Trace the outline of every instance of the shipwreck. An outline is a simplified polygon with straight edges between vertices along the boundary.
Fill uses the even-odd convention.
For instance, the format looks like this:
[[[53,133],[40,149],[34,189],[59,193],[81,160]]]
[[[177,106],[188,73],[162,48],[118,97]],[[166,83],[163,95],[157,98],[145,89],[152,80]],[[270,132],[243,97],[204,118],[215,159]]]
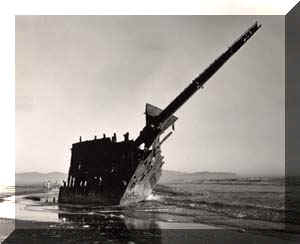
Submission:
[[[124,141],[117,141],[116,133],[112,137],[108,137],[104,134],[102,138],[95,138],[92,140],[84,141],[80,140],[72,145],[71,152],[71,160],[67,179],[63,186],[59,188],[58,203],[81,204],[118,205],[126,205],[144,200],[149,196],[160,178],[162,167],[164,163],[164,158],[161,153],[161,146],[171,135],[172,131],[164,135],[169,127],[173,127],[177,118],[174,113],[219,70],[231,56],[235,54],[254,34],[261,26],[256,22],[244,33],[223,53],[199,75],[163,110],[150,104],[146,104],[145,114],[146,116],[146,124],[136,139],[129,139],[129,133],[124,134]]]

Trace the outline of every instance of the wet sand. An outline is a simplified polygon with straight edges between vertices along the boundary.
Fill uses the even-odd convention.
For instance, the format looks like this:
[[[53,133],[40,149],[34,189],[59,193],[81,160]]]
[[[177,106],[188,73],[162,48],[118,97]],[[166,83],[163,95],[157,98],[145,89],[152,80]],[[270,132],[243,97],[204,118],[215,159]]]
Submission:
[[[158,243],[163,244],[168,243],[177,244],[186,243],[190,244],[213,243],[241,243],[246,244],[261,243],[280,244],[285,243],[290,244],[295,243],[299,243],[298,240],[285,240],[272,237],[259,235],[251,233],[243,233],[231,230],[221,229],[205,229],[185,228],[186,224],[181,223],[174,229],[130,229],[108,228],[96,228],[85,225],[78,227],[59,225],[56,223],[46,222],[28,221],[16,220],[17,229],[2,243],[11,244],[41,243],[45,244],[50,243],[89,243],[93,244],[102,243],[114,243],[118,244],[125,243],[129,244],[146,243]]]
[[[125,243],[129,244],[140,243],[247,243],[299,243],[300,239],[298,235],[275,231],[268,229],[263,232],[259,231],[249,231],[245,229],[236,227],[238,222],[231,225],[221,221],[216,225],[210,224],[209,220],[204,221],[207,217],[207,213],[203,213],[203,223],[199,218],[196,223],[193,216],[185,215],[179,212],[177,214],[168,207],[165,209],[155,201],[148,201],[133,208],[122,208],[117,206],[106,208],[95,207],[59,206],[51,201],[53,197],[57,197],[57,191],[52,191],[47,193],[39,192],[7,198],[0,204],[0,208],[4,204],[12,206],[16,208],[16,220],[0,219],[0,229],[2,240],[7,236],[8,232],[15,228],[15,229],[3,243],[95,243]],[[31,199],[39,199],[39,201],[34,201]],[[249,225],[254,225],[250,220]],[[177,207],[176,210],[181,209]]]

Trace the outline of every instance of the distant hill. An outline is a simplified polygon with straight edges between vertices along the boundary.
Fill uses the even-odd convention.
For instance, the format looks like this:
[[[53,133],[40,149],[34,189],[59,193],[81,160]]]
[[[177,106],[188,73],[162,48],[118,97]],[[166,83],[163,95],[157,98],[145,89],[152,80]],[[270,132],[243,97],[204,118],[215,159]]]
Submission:
[[[195,182],[195,181],[212,179],[216,180],[223,179],[232,179],[237,178],[237,174],[233,173],[225,172],[199,172],[187,173],[175,171],[165,170],[163,170],[162,175],[159,181],[159,183],[164,183],[179,182]]]
[[[167,170],[163,170],[161,178],[160,177],[159,183],[165,184],[163,183],[180,182],[191,182],[200,180],[215,179],[224,179],[235,178],[238,176],[234,173],[212,172],[198,172],[188,173],[176,171]],[[60,183],[67,178],[67,174],[59,172],[42,173],[36,172],[28,172],[24,173],[17,173],[15,176],[16,181],[16,185],[40,184],[48,181],[48,180],[52,183],[56,182]]]
[[[24,173],[18,173],[15,175],[15,179],[16,185],[20,185],[37,184],[41,184],[48,181],[48,180],[53,183],[57,182],[60,183],[67,178],[67,174],[59,172],[42,173],[36,172],[28,172]]]

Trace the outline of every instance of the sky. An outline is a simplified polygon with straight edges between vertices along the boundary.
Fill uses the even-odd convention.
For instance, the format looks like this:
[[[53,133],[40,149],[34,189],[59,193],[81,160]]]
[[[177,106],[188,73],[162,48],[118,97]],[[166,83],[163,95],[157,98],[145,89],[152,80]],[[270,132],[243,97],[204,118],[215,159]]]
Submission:
[[[16,121],[16,172],[36,171],[43,172],[58,171],[67,172],[70,161],[72,143],[78,142],[80,136],[85,140],[90,140],[105,133],[109,136],[116,132],[120,141],[128,131],[134,139],[145,125],[144,108],[146,102],[162,108],[166,107],[187,85],[242,34],[256,19],[263,27],[206,83],[205,89],[201,89],[183,106],[174,114],[180,119],[175,123],[176,131],[162,146],[162,152],[165,157],[164,169],[192,172],[196,171],[233,172],[240,174],[284,175],[284,82],[285,78],[284,67],[284,16],[17,16],[15,23],[15,37]]]

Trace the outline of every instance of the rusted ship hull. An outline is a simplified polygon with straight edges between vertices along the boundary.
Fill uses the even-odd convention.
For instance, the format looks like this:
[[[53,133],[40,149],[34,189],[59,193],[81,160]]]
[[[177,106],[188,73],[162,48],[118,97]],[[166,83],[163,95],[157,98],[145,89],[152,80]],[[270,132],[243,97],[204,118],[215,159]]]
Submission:
[[[248,41],[261,26],[255,23],[243,34],[203,72],[199,75],[163,110],[146,103],[146,125],[135,140],[129,140],[129,132],[124,135],[124,141],[118,142],[115,133],[112,138],[106,138],[105,134],[100,140],[95,137],[94,140],[74,143],[72,147],[71,165],[69,171],[68,179],[60,189],[58,203],[85,204],[118,205],[126,205],[144,200],[151,194],[152,190],[159,180],[163,163],[160,146],[173,132],[169,132],[160,142],[160,138],[170,126],[174,130],[174,124],[177,119],[174,114],[183,104],[213,76],[227,61],[234,54]]]
[[[139,163],[137,168],[134,174],[131,178],[127,187],[120,201],[120,205],[126,205],[140,201],[144,200],[151,195],[153,189],[158,182],[161,175],[161,171],[163,163],[164,165],[163,157],[159,146],[157,146],[156,149],[151,152],[147,158]]]
[[[94,140],[75,143],[72,147],[71,163],[67,182],[60,188],[59,195],[59,203],[80,204],[119,205],[126,205],[145,200],[151,193],[158,181],[161,175],[161,169],[164,162],[161,153],[161,145],[170,135],[170,133],[160,142],[160,133],[156,136],[150,148],[141,149],[136,146],[133,140],[129,140],[129,134],[124,134],[124,141],[118,142],[115,134],[111,139],[104,135],[101,139],[94,138]],[[151,119],[159,114],[162,110],[152,105],[146,103],[146,123],[150,123]],[[163,125],[164,131],[169,127],[175,123],[178,117],[172,116]]]
[[[59,196],[59,203],[78,204],[88,204],[111,205],[127,205],[145,200],[151,194],[161,175],[161,168],[164,163],[159,144],[148,154],[144,160],[139,161],[135,170],[132,175],[127,178],[115,179],[109,185],[101,184],[97,185],[95,189],[90,189],[86,186],[77,186],[71,184],[60,187]],[[125,182],[129,182],[126,185]]]

